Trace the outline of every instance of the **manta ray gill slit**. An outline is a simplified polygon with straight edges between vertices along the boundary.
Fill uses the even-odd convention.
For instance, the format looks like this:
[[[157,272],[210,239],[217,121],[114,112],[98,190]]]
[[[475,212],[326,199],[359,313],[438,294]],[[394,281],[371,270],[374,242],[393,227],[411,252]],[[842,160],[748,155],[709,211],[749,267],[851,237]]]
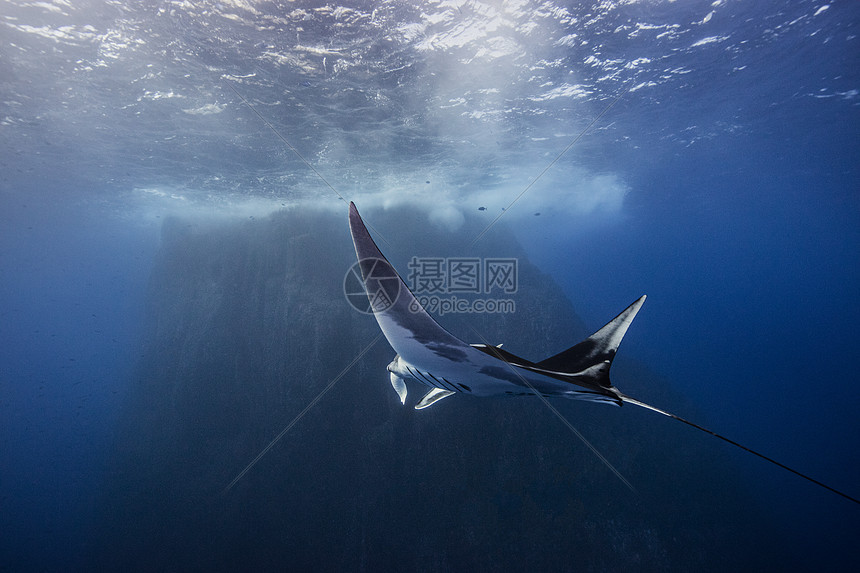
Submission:
[[[485,343],[469,345],[450,334],[433,319],[413,296],[396,270],[377,247],[355,205],[349,202],[349,222],[358,262],[370,259],[387,266],[390,275],[401,282],[400,292],[405,294],[384,310],[373,313],[382,331],[356,358],[232,480],[222,493],[227,493],[352,366],[384,335],[397,354],[389,369],[392,384],[404,404],[407,393],[405,381],[411,380],[432,388],[417,405],[415,409],[423,409],[459,392],[477,396],[503,395],[536,395],[632,492],[636,490],[601,453],[552,406],[546,396],[635,405],[669,417],[713,436],[857,504],[860,500],[735,441],[677,415],[627,396],[609,382],[609,369],[621,340],[644,302],[644,295],[589,338],[561,353],[536,363],[518,357]],[[627,93],[629,89],[621,91],[475,238],[469,246],[479,241],[504,214]],[[304,158],[229,81],[225,80],[231,90],[342,202],[347,201],[311,163]],[[440,346],[465,357],[450,365],[438,350]],[[362,282],[371,301],[375,293],[371,277],[364,275]],[[453,384],[448,380],[458,380],[467,384]],[[403,365],[397,370],[392,370],[392,365]]]

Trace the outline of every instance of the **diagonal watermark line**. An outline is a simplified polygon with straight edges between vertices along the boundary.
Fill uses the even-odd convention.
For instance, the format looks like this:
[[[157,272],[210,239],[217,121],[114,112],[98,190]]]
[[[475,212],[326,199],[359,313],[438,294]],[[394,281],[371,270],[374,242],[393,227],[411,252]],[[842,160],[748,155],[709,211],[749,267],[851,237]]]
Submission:
[[[238,98],[272,131],[301,161],[341,200],[346,203],[347,201],[310,162],[305,159],[300,153],[252,104],[244,97],[239,93],[229,80],[225,80],[225,82]],[[376,233],[379,238],[389,246],[392,244],[376,229],[367,223],[365,224]]]
[[[266,454],[307,412],[311,410],[328,391],[368,352],[383,335],[381,331],[335,378],[331,380],[327,386],[264,448],[222,491],[222,495],[226,495]]]
[[[511,207],[537,183],[547,171],[548,171],[580,140],[629,90],[629,89],[623,91],[591,121],[534,179],[493,219],[472,241],[468,246],[469,249],[474,246],[498,221],[503,216],[509,211]]]
[[[593,452],[597,458],[617,476],[633,493],[638,495],[637,491],[632,485],[602,454],[594,445],[590,442],[548,401],[546,397],[539,393],[533,388],[532,389],[538,396],[552,413]],[[524,377],[520,376],[524,381]],[[509,367],[514,367],[509,364]]]
[[[317,176],[332,192],[334,192],[340,200],[346,202],[346,200],[323,176],[311,163],[306,160],[294,146],[290,144],[288,140],[277,131],[271,124],[255,107],[250,104],[247,99],[238,92],[231,82],[225,80],[225,82],[236,95],[248,108],[252,110],[259,119]]]
[[[594,453],[596,457],[622,481],[633,493],[638,495],[638,493],[629,481],[601,454],[597,448],[580,433],[548,400],[543,394],[537,391],[534,387],[515,367],[502,357],[501,353],[494,353],[494,355],[505,363],[509,368],[535,395],[539,397],[546,407],[577,437]],[[492,351],[495,347],[490,344],[475,328],[470,326],[470,327],[477,337],[482,340],[486,347]]]

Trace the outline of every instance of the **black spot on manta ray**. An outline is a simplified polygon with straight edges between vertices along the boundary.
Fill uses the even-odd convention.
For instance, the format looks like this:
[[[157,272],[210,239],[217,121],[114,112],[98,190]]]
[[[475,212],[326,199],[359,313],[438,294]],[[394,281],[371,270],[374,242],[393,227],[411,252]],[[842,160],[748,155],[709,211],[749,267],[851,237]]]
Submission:
[[[439,356],[455,362],[464,362],[467,358],[465,351],[458,347],[442,343],[433,342],[435,343],[426,343],[426,347]]]
[[[482,374],[510,382],[518,386],[524,386],[523,380],[507,367],[485,366],[478,371]]]
[[[408,309],[414,298],[410,296],[403,296],[403,292],[396,301],[386,312],[398,325],[409,331],[411,338],[420,343],[439,356],[455,362],[463,362],[467,360],[467,355],[463,348],[464,343],[440,327],[426,316],[426,320]]]

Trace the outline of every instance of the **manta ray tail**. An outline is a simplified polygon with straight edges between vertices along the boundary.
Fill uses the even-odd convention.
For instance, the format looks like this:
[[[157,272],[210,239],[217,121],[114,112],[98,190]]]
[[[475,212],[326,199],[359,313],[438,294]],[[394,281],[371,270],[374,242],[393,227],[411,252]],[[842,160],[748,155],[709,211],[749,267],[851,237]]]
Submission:
[[[713,436],[769,462],[800,477],[805,479],[821,487],[839,495],[855,503],[860,504],[860,500],[825,484],[805,474],[783,464],[771,458],[752,449],[704,427],[671,413],[661,409],[619,393],[623,402],[633,404],[658,413],[681,422]]]
[[[646,299],[644,294],[603,327],[585,340],[562,352],[546,359],[536,364],[539,369],[563,373],[577,373],[589,370],[596,383],[605,388],[612,387],[609,377],[609,372],[612,361],[622,340],[630,325]]]

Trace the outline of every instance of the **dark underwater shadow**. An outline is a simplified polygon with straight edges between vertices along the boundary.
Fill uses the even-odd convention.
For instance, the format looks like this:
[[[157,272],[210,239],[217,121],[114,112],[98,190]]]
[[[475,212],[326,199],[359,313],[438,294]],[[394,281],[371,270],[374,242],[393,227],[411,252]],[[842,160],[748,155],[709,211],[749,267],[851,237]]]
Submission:
[[[775,568],[779,536],[745,489],[721,444],[639,409],[555,400],[555,405],[632,483],[639,493],[632,493],[535,398],[482,399],[457,395],[421,412],[400,404],[384,368],[394,355],[383,338],[226,494],[224,488],[379,332],[374,320],[353,310],[342,295],[342,278],[355,259],[344,216],[301,211],[279,213],[269,218],[205,227],[177,219],[164,223],[163,242],[149,289],[149,329],[134,391],[116,438],[110,479],[100,503],[99,545],[90,548],[91,566],[113,570],[160,571],[188,570],[441,571],[475,570],[630,571],[721,571],[732,568]],[[500,225],[475,253],[518,258],[520,278],[516,313],[504,315],[448,315],[440,322],[468,341],[471,327],[523,357],[538,359],[559,351],[589,334],[556,284],[529,263],[520,248]],[[458,255],[475,234],[442,232],[431,227],[419,212],[367,212],[366,217],[393,245],[380,245],[401,270],[412,255]],[[659,377],[624,356],[623,347],[612,374],[622,391],[662,406],[690,412]]]

